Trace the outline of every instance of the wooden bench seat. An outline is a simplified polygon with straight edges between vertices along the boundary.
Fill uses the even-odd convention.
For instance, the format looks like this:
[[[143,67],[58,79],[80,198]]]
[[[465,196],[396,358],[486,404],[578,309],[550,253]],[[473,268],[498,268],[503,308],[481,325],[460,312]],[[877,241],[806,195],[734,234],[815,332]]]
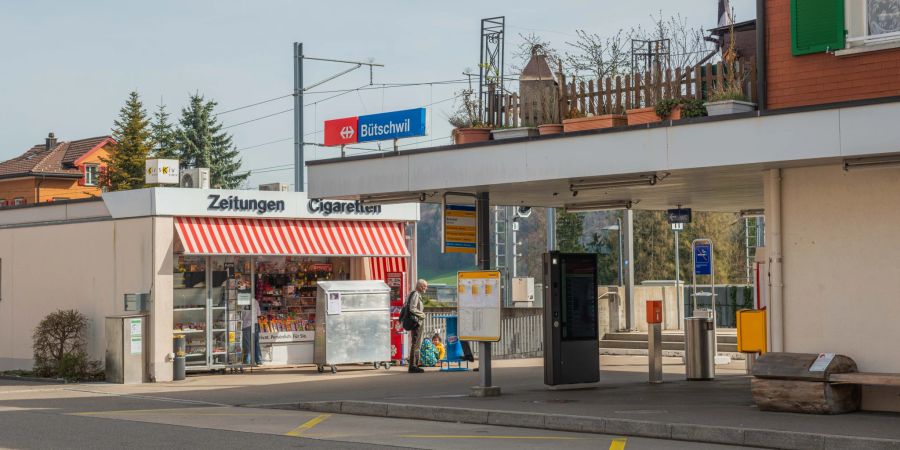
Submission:
[[[888,373],[878,373],[856,372],[854,373],[836,373],[828,375],[828,381],[833,384],[852,384],[863,385],[900,387],[900,374]]]

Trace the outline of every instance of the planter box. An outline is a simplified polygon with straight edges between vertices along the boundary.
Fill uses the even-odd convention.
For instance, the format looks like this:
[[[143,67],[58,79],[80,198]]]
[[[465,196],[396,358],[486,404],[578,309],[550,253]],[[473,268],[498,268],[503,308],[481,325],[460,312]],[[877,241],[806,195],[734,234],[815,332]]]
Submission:
[[[735,100],[724,100],[726,101],[708,102],[704,104],[707,110],[708,116],[715,116],[733,114],[755,111],[756,109],[756,104],[748,102]]]
[[[490,141],[491,135],[491,130],[487,128],[459,128],[454,130],[453,134],[454,140],[457,145],[478,142]]]
[[[539,132],[537,128],[533,127],[521,127],[517,128],[510,128],[491,130],[492,139],[497,140],[538,136]]]
[[[540,135],[545,135],[558,134],[563,132],[563,124],[543,124],[538,126],[538,130]]]
[[[563,127],[565,132],[569,132],[596,129],[607,128],[627,125],[627,119],[625,115],[621,114],[608,114],[604,115],[594,116],[580,118],[566,119],[563,122]]]
[[[649,107],[647,108],[631,109],[626,112],[627,121],[628,125],[636,125],[663,121],[663,119],[658,116],[655,111],[656,107]],[[681,117],[681,106],[677,105],[672,110],[669,117],[665,120],[679,120]]]

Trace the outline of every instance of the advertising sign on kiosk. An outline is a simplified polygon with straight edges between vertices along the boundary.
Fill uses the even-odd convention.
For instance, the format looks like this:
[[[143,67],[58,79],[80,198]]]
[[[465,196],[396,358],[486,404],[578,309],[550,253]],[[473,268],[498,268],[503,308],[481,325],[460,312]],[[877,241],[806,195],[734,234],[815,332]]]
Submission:
[[[405,359],[403,349],[403,341],[406,334],[399,322],[399,313],[403,306],[406,289],[405,286],[405,274],[402,272],[387,272],[385,281],[391,290],[390,294],[391,316],[391,357],[392,361],[402,361]]]

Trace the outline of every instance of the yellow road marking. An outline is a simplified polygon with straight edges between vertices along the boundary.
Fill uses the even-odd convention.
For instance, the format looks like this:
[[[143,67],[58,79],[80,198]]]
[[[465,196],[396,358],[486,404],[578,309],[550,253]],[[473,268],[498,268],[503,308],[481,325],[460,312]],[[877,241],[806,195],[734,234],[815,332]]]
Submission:
[[[314,427],[332,415],[330,414],[322,414],[306,422],[294,429],[284,434],[290,436],[300,436],[304,432]]]
[[[473,435],[417,435],[414,434],[410,435],[401,435],[402,438],[423,438],[446,439],[510,439],[533,440],[581,440],[582,438],[569,437],[541,436],[495,436]]]
[[[619,438],[612,440],[612,441],[610,445],[609,450],[624,450],[627,442],[627,438]]]

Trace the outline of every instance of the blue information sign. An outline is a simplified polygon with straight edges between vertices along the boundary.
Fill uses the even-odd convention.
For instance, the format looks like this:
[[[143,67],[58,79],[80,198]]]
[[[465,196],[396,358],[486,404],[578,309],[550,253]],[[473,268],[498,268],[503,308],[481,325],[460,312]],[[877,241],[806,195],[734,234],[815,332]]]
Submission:
[[[712,259],[711,244],[707,242],[705,243],[699,243],[694,246],[694,270],[696,275],[711,275],[712,263]]]
[[[358,142],[376,141],[426,135],[426,108],[417,108],[406,110],[359,116],[358,120]]]

